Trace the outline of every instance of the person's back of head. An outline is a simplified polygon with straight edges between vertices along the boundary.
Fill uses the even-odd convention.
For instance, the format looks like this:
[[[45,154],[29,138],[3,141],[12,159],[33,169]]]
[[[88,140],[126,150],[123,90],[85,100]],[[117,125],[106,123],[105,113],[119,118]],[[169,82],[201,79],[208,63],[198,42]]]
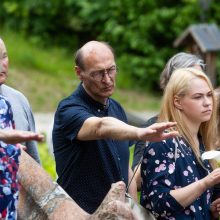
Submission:
[[[168,61],[160,76],[160,87],[163,91],[164,90],[174,70],[181,68],[196,67],[200,67],[203,71],[205,70],[205,66],[204,61],[195,55],[193,54],[182,52],[176,54],[168,60]]]

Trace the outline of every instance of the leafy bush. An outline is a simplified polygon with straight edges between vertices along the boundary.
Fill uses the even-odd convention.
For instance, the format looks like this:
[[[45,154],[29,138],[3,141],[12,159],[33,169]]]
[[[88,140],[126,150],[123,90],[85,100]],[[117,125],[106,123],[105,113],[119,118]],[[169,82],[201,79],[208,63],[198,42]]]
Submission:
[[[179,34],[191,24],[196,23],[201,23],[202,15],[206,15],[206,22],[211,22],[220,23],[220,9],[218,1],[210,1],[210,10],[204,10],[204,13],[199,7],[198,2],[205,2],[207,1],[189,0],[182,0],[178,1],[168,0],[164,1],[146,0],[132,1],[134,0],[113,0],[109,1],[101,0],[47,0],[49,1],[41,0],[1,0],[0,8],[1,12],[0,17],[0,25],[19,31],[27,35],[31,41],[43,44],[47,47],[53,44],[58,44],[66,46],[71,50],[77,48],[87,41],[94,39],[103,40],[109,42],[115,49],[118,59],[118,64],[120,68],[119,85],[126,88],[131,86],[144,87],[150,89],[157,89],[158,77],[165,63],[177,50],[172,48],[173,41],[179,36]]]
[[[55,161],[54,159],[49,153],[48,147],[47,147],[46,143],[40,143],[39,145],[38,143],[38,148],[41,160],[42,166],[44,169],[52,178],[54,181],[56,178]]]

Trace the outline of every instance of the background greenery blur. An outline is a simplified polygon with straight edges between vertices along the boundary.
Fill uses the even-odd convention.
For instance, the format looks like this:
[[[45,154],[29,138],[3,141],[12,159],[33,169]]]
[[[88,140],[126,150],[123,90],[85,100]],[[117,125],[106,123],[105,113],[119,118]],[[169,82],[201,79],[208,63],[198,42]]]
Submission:
[[[7,0],[1,0],[0,9],[0,33],[6,44],[10,60],[10,76],[8,80],[8,84],[21,91],[28,97],[34,112],[54,112],[59,101],[71,93],[78,83],[73,70],[73,61],[74,51],[89,40],[100,40],[109,42],[115,50],[119,72],[117,79],[117,89],[114,96],[125,108],[138,111],[149,110],[158,110],[160,103],[160,95],[158,83],[160,73],[169,57],[185,48],[173,48],[173,42],[189,25],[203,22],[220,24],[220,2],[216,0],[168,0],[164,1],[158,0],[113,0],[109,1],[103,0]],[[55,177],[54,170],[49,167],[54,167],[53,160],[49,160],[46,145],[40,145],[41,159],[48,171]],[[220,81],[218,73],[218,86]]]

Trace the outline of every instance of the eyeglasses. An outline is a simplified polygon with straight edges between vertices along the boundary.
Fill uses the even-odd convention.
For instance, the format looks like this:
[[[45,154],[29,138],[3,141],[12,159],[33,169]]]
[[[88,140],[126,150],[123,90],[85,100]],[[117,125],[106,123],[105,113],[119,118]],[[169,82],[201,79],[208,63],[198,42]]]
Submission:
[[[89,75],[95,80],[100,82],[101,81],[102,81],[106,73],[110,78],[111,78],[115,76],[117,72],[117,67],[115,66],[113,66],[107,69],[104,69],[91,72]]]

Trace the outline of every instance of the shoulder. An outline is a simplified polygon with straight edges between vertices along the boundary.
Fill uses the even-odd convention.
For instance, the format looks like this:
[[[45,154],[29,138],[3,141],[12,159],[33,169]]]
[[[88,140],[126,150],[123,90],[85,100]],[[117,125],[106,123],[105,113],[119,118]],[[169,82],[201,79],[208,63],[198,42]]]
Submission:
[[[20,95],[24,96],[21,92],[7,85],[3,84],[1,87],[3,92],[11,93]]]
[[[6,96],[7,97],[13,97],[11,96],[18,98],[16,99],[22,100],[26,102],[28,102],[27,98],[24,96],[24,94],[17,90],[11,87],[4,84],[1,86],[2,92],[2,94]]]
[[[70,109],[68,108],[76,107],[85,106],[85,104],[83,100],[84,99],[82,99],[73,93],[71,95],[63,99],[59,102],[58,109],[59,110]]]
[[[68,123],[68,124],[76,120],[84,121],[84,120],[90,116],[91,109],[89,107],[84,101],[84,100],[79,97],[73,93],[69,96],[60,101],[60,102],[58,105],[55,115],[55,121],[61,123],[61,122]]]

